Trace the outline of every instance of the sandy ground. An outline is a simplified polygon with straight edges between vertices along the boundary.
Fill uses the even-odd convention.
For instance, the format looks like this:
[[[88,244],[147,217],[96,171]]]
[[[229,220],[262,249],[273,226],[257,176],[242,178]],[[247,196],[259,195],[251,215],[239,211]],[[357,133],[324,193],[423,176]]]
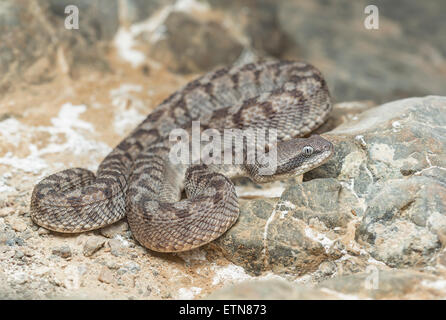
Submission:
[[[251,278],[243,269],[229,263],[211,245],[182,254],[159,254],[146,250],[132,239],[126,223],[120,222],[108,231],[96,231],[78,235],[66,235],[50,232],[35,225],[29,217],[29,202],[33,186],[41,179],[50,174],[69,167],[83,167],[95,171],[100,162],[124,136],[130,132],[156,105],[190,79],[173,75],[160,66],[145,66],[134,68],[111,53],[112,69],[110,73],[84,72],[74,80],[61,72],[53,81],[38,85],[19,88],[0,99],[0,177],[0,224],[25,242],[0,246],[0,278],[7,297],[50,298],[124,298],[147,299],[202,298],[225,284]],[[97,252],[88,257],[83,254],[85,243],[93,238],[100,244]],[[66,257],[58,248],[69,246],[70,256]]]

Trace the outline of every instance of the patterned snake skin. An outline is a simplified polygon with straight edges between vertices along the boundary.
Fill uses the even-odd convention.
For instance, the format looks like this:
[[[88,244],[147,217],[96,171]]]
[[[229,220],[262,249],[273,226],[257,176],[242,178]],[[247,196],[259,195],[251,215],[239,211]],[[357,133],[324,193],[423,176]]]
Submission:
[[[304,139],[325,121],[331,109],[330,97],[326,83],[319,71],[307,63],[284,61],[265,61],[229,68],[223,68],[207,74],[191,82],[165,100],[126,138],[102,161],[95,176],[91,171],[79,168],[68,169],[49,176],[38,183],[33,190],[31,201],[31,217],[38,225],[57,232],[76,233],[96,229],[113,223],[126,216],[134,237],[143,245],[152,250],[163,252],[175,252],[189,250],[203,245],[219,237],[235,223],[239,214],[238,201],[234,186],[229,177],[248,176],[255,182],[264,182],[301,174],[322,164],[334,153],[332,144],[316,134]],[[179,128],[191,131],[192,121],[200,120],[201,130],[212,128],[221,131],[225,128],[247,129],[272,128],[277,129],[277,170],[271,175],[261,175],[261,163],[228,164],[224,165],[211,164],[175,165],[170,162],[168,156],[172,143],[168,140],[171,129]],[[183,188],[187,196],[182,197]]]

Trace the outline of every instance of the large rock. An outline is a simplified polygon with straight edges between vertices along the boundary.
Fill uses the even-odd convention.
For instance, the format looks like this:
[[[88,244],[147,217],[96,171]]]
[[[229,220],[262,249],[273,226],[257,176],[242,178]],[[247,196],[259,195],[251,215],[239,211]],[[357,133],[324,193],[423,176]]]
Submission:
[[[153,57],[164,64],[171,70],[175,72],[182,73],[201,72],[208,71],[218,66],[223,66],[231,64],[239,57],[242,51],[243,47],[230,33],[222,24],[217,21],[201,21],[193,17],[193,15],[179,11],[173,11],[164,22],[165,30],[163,37],[154,43],[150,50]]]
[[[51,35],[44,31],[37,16],[32,13],[32,9],[27,6],[27,2],[19,1],[4,1],[0,3],[0,74],[2,74],[0,81],[0,93],[6,92],[12,85],[12,82],[25,76],[25,72],[40,58],[44,56],[46,52],[45,48],[49,46],[51,42]],[[49,65],[47,61],[43,61],[41,68],[48,69]],[[31,37],[31,29],[34,33]],[[35,32],[40,29],[43,32]]]
[[[317,179],[298,185],[291,185],[285,190],[277,203],[265,200],[242,201],[240,217],[236,224],[222,237],[217,240],[218,245],[225,255],[233,262],[242,265],[249,271],[255,274],[259,274],[266,270],[295,276],[313,272],[317,269],[322,262],[336,260],[342,256],[343,244],[335,239],[340,237],[338,232],[345,229],[352,216],[348,203],[352,197],[348,192],[341,192],[342,187],[340,183],[333,179]]]
[[[79,11],[79,28],[77,32],[82,34],[85,41],[92,42],[100,40],[112,40],[119,26],[119,6],[117,0],[45,0],[41,3],[44,4],[48,3],[48,8],[51,13],[58,18],[64,19],[68,16],[65,12],[65,8],[70,5],[73,5],[77,7]],[[68,32],[74,32],[71,30],[67,30],[66,35],[68,35]]]
[[[322,1],[288,1],[266,0],[255,1],[209,0],[213,7],[226,12],[228,17],[242,30],[250,45],[262,55],[271,55],[275,57],[306,60],[319,67],[328,80],[328,85],[336,101],[342,101],[371,99],[380,103],[408,97],[432,94],[442,94],[446,84],[446,44],[443,31],[446,27],[446,22],[442,15],[446,8],[444,1],[439,0],[431,1],[427,4],[415,0],[401,1],[380,1],[374,4],[367,0],[350,1],[342,0],[334,2]],[[364,13],[364,9],[371,4],[377,5],[379,12],[379,30],[369,30],[365,28],[364,21],[368,15]]]
[[[296,299],[303,300],[345,299],[349,300],[366,299],[443,299],[446,293],[446,289],[443,279],[429,274],[411,271],[381,271],[372,269],[367,272],[333,278],[322,282],[318,286],[311,287],[282,280],[268,280],[246,281],[217,290],[205,299],[238,300],[259,300],[263,299],[280,300]]]
[[[159,9],[171,4],[175,2],[175,0],[153,0],[149,1],[145,0],[125,0],[121,2],[121,8],[120,14],[124,20],[128,23],[137,23],[142,21],[153,15]]]
[[[287,300],[336,299],[336,295],[327,293],[320,290],[307,287],[293,283],[281,280],[260,280],[256,281],[248,281],[225,287],[216,291],[204,299],[217,300]]]
[[[446,128],[446,98],[431,96],[424,98],[415,98],[397,101],[369,109],[324,135],[329,140],[335,144],[335,155],[324,165],[306,174],[302,184],[289,184],[278,201],[254,200],[242,202],[239,222],[216,242],[227,258],[257,275],[269,269],[277,274],[292,275],[314,274],[331,262],[335,263],[332,273],[346,265],[339,265],[340,261],[352,260],[355,255],[356,270],[352,272],[365,271],[368,259],[367,254],[390,267],[409,267],[430,265],[445,242],[446,236]]]
[[[379,192],[370,200],[362,222],[357,232],[357,238],[370,245],[369,251],[377,259],[393,267],[425,265],[441,247],[446,245],[446,186],[435,181],[435,179],[423,177],[411,177],[406,179],[396,179],[387,181]]]
[[[381,271],[375,269],[371,269],[367,272],[335,278],[321,282],[316,288],[326,293],[337,294],[339,298],[344,299],[444,299],[446,292],[446,288],[443,278],[420,272],[395,270]]]
[[[20,1],[1,1],[0,6],[0,72],[2,76],[0,80],[0,93],[5,92],[16,85],[31,84],[39,84],[50,81],[59,73],[77,75],[81,67],[95,68],[102,71],[108,70],[108,64],[104,56],[105,51],[98,42],[111,41],[118,27],[118,14],[117,1],[106,1],[102,0],[90,1],[40,1],[32,2],[18,0]],[[65,29],[65,23],[66,14],[65,7],[69,5],[76,5],[79,10],[79,29]]]
[[[267,0],[251,1],[243,1],[208,0],[212,7],[219,11],[225,11],[227,19],[231,21],[239,30],[243,31],[249,46],[262,56],[272,56],[278,58],[282,57],[294,44],[293,40],[288,36],[281,26],[278,16],[280,4],[276,1]]]
[[[284,1],[279,5],[278,18],[285,33],[294,41],[294,45],[288,52],[288,56],[307,60],[318,66],[327,78],[328,84],[335,99],[339,101],[370,99],[380,103],[406,97],[434,94],[442,94],[446,85],[445,68],[446,64],[444,38],[440,31],[446,27],[446,23],[439,13],[446,9],[444,1],[433,1],[426,5],[413,1],[404,1],[404,5],[397,1],[383,1],[376,4],[379,10],[379,30],[367,30],[364,26],[364,21],[367,16],[364,12],[364,8],[372,3],[366,0],[354,1],[344,0],[329,4],[324,1],[308,2]]]
[[[306,178],[336,177],[342,184],[356,195],[357,203],[361,205],[357,211],[363,218],[356,234],[357,240],[367,245],[372,256],[394,267],[425,265],[444,243],[446,219],[446,190],[445,185],[446,169],[446,97],[431,97],[400,100],[371,109],[359,115],[357,119],[342,125],[327,134],[327,138],[334,142],[336,151],[335,156],[323,166],[308,174]]]

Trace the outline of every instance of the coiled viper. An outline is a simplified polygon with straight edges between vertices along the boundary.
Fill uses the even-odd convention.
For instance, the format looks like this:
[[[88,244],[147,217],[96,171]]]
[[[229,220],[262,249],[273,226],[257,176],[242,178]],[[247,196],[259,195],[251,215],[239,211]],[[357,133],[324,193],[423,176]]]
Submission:
[[[82,232],[103,227],[121,219],[126,215],[134,237],[147,248],[163,252],[172,252],[188,250],[205,244],[217,238],[233,225],[239,214],[238,202],[233,183],[227,178],[245,174],[257,183],[301,174],[322,164],[333,154],[333,145],[321,137],[314,135],[308,138],[298,138],[306,136],[325,121],[331,109],[330,97],[326,83],[319,71],[307,63],[284,61],[264,61],[231,68],[223,68],[207,74],[191,82],[165,100],[126,138],[102,161],[95,176],[91,171],[79,168],[68,169],[49,176],[38,183],[33,190],[31,202],[31,217],[39,225],[54,231],[72,233]],[[169,133],[176,128],[191,129],[192,121],[200,120],[201,130],[212,128],[221,131],[225,128],[248,129],[277,129],[277,167],[271,176],[260,173],[262,166],[258,161],[248,164],[244,155],[244,164],[215,164],[173,165],[169,160],[169,153],[173,143],[169,140]],[[181,199],[183,185],[188,198]]]

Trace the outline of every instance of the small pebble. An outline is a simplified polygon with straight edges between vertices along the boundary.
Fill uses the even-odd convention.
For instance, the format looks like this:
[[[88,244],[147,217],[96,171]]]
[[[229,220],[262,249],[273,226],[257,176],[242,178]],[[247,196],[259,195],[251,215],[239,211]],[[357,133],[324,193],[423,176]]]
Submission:
[[[19,272],[13,275],[13,280],[14,284],[21,285],[26,284],[24,283],[28,282],[28,277],[26,273],[24,272]]]
[[[8,216],[10,217],[6,218],[5,219],[12,229],[18,232],[22,232],[26,230],[27,226],[25,222],[21,219],[13,216]]]
[[[71,248],[68,246],[61,246],[63,247],[53,248],[52,253],[53,254],[57,256],[59,256],[66,259],[72,256]]]
[[[27,230],[21,233],[21,238],[25,239],[23,240],[27,240],[32,237],[33,237],[33,232],[31,230]]]
[[[10,230],[3,231],[6,229],[2,229],[4,230],[0,231],[0,243],[6,243],[7,241],[12,239],[16,237],[16,235],[14,231]]]
[[[0,209],[0,217],[5,217],[13,213],[14,212],[14,208],[10,207],[5,207]]]
[[[126,273],[127,273],[128,270],[125,268],[122,267],[118,269],[117,272],[118,275],[122,275]]]
[[[113,273],[106,267],[103,267],[100,272],[99,277],[98,275],[98,280],[101,282],[109,284],[113,283],[114,281]]]
[[[49,230],[42,227],[40,227],[37,232],[39,236],[40,235],[49,234],[50,232]]]
[[[109,226],[100,229],[101,236],[102,235],[108,238],[113,238],[117,235],[121,235],[126,233],[125,232],[129,229],[128,224],[124,221],[120,221]]]
[[[24,257],[24,253],[22,252],[23,251],[17,250],[15,252],[14,258],[19,259],[23,258]]]
[[[19,237],[15,237],[11,239],[9,239],[4,243],[9,246],[14,246],[16,245],[21,246],[25,245],[25,241],[21,238]]]
[[[92,236],[94,237],[89,237],[85,243],[83,248],[83,252],[84,256],[88,257],[93,255],[94,253],[98,251],[104,246],[105,241],[102,237]]]
[[[128,270],[128,271],[132,273],[136,273],[140,271],[140,267],[139,264],[138,264],[134,262],[129,262],[125,264],[124,268]]]
[[[124,255],[124,249],[120,240],[114,239],[112,239],[108,241],[108,244],[110,248],[111,253],[115,256],[120,256]]]
[[[81,275],[81,276],[85,274],[86,274],[87,270],[88,272],[88,267],[86,265],[82,264],[83,265],[79,265],[77,269],[78,269],[79,275]]]

